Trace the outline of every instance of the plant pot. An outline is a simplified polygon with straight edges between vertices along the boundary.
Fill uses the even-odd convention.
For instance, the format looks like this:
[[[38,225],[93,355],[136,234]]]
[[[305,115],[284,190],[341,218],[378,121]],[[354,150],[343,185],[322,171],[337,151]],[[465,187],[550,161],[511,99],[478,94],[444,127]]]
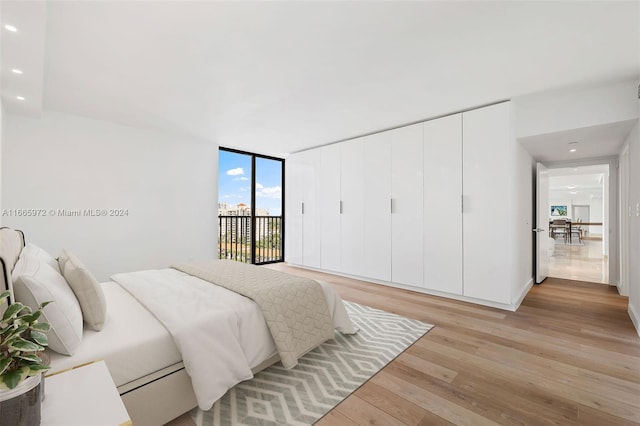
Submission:
[[[10,390],[6,389],[0,390],[0,418],[3,426],[36,426],[40,425],[41,413],[41,374],[30,377],[20,382],[16,388]]]

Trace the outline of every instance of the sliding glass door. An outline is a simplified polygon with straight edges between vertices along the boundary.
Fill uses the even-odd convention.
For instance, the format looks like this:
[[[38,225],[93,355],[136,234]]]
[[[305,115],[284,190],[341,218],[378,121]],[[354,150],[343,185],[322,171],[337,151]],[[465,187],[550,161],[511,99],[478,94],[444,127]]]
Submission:
[[[284,230],[283,217],[284,160],[226,148],[220,148],[219,154],[218,229],[218,259],[229,259],[256,264],[263,264],[283,261],[284,257],[283,234]]]

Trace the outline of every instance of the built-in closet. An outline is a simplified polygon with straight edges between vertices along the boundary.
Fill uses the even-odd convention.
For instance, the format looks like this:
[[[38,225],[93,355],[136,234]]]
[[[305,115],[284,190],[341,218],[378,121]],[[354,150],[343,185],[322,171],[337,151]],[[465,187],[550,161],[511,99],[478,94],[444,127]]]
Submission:
[[[293,264],[371,280],[380,283],[470,300],[508,305],[513,304],[520,295],[521,284],[514,286],[512,280],[518,280],[512,249],[522,228],[516,215],[509,215],[509,200],[517,200],[517,149],[511,135],[510,102],[504,102],[294,154],[286,160],[286,260]]]

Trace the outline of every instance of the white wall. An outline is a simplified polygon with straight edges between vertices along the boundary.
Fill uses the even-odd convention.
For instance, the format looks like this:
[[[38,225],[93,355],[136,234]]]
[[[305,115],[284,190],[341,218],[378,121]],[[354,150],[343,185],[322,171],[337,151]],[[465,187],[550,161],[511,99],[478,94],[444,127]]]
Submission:
[[[631,215],[629,218],[629,237],[628,241],[629,247],[628,283],[629,301],[629,313],[640,336],[640,262],[637,261],[640,259],[640,134],[639,125],[637,122],[626,142],[629,149],[629,176],[628,201],[631,208]],[[626,232],[623,228],[622,232]]]
[[[513,275],[511,293],[511,303],[518,303],[523,296],[523,292],[533,280],[533,238],[535,234],[531,231],[534,227],[533,216],[534,207],[533,200],[533,185],[535,177],[535,162],[521,144],[514,140],[516,153],[514,165],[516,169],[514,173],[514,181],[516,198],[511,201],[507,200],[508,209],[512,208],[513,212],[506,214],[513,214],[516,222],[513,246],[516,252],[513,268]]]
[[[515,119],[515,137],[518,138],[586,127],[633,119],[638,117],[637,104],[636,99],[628,94],[637,92],[637,81],[628,81],[590,88],[548,92],[515,98],[512,101]]]
[[[47,217],[3,216],[3,225],[25,230],[26,239],[57,255],[63,247],[75,252],[99,280],[105,280],[113,273],[143,269],[168,267],[172,262],[215,257],[217,241],[217,145],[203,140],[129,127],[57,112],[45,112],[40,119],[8,114],[4,118],[4,139],[2,145],[2,205],[4,209],[45,209]],[[52,217],[49,212],[53,209],[128,209],[128,217]]]

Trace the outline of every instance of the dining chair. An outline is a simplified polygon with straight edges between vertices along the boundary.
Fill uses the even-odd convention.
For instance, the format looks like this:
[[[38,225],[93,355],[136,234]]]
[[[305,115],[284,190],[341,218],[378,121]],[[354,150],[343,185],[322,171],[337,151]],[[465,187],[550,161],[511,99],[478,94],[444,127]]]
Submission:
[[[581,224],[582,220],[583,219],[577,219],[575,223],[573,223],[570,229],[570,238],[572,239],[573,235],[575,235],[578,237],[578,241],[581,245],[583,242],[583,229]]]
[[[565,244],[567,240],[568,231],[567,220],[565,219],[554,219],[551,225],[552,233],[552,238],[556,239],[559,235],[563,237]]]

